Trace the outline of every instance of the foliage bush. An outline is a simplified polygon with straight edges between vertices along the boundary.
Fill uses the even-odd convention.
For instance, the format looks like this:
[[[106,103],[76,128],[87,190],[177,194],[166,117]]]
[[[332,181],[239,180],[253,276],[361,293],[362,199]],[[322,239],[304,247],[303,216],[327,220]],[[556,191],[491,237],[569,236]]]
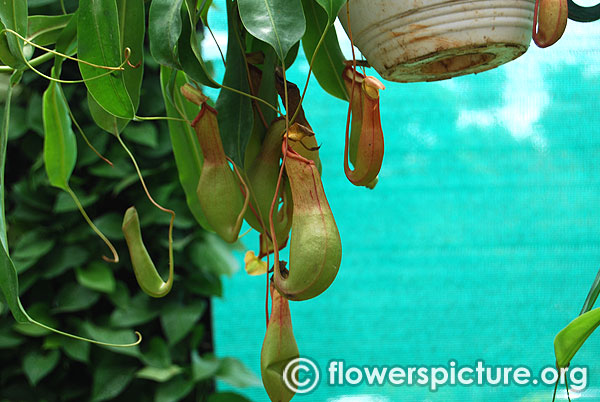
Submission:
[[[167,123],[163,121],[137,123],[124,129],[124,138],[137,157],[151,193],[159,203],[166,204],[176,212],[174,248],[177,274],[172,292],[165,299],[152,299],[140,290],[132,271],[121,228],[123,211],[135,204],[141,217],[144,240],[161,274],[166,277],[168,215],[152,206],[146,198],[129,158],[112,136],[101,130],[91,121],[85,92],[78,86],[64,86],[65,94],[74,115],[95,147],[114,163],[114,168],[98,158],[78,135],[78,158],[71,185],[82,201],[88,214],[115,245],[122,260],[117,264],[108,264],[99,257],[108,250],[84,221],[70,197],[64,192],[49,185],[42,161],[43,135],[41,94],[49,83],[31,72],[26,72],[13,95],[6,168],[5,196],[10,252],[19,274],[20,296],[30,315],[41,322],[72,333],[113,342],[130,342],[135,340],[134,330],[143,333],[143,343],[133,348],[102,347],[64,337],[33,325],[16,323],[6,305],[0,305],[0,401],[100,401],[104,400],[143,401],[246,401],[243,397],[230,393],[215,393],[215,378],[237,386],[257,385],[260,381],[236,359],[214,357],[211,327],[210,298],[222,294],[221,275],[233,273],[237,266],[229,245],[199,227],[188,210],[172,155]],[[158,68],[148,56],[139,114],[164,115]],[[65,63],[62,79],[77,79],[76,64]],[[8,76],[1,76],[0,92],[5,95]],[[40,67],[48,74],[49,68]]]

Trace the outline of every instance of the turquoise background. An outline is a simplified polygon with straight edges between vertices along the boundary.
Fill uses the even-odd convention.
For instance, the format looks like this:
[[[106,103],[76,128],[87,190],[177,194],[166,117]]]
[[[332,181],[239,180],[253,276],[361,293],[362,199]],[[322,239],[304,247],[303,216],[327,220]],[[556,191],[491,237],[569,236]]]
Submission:
[[[374,191],[352,186],[344,176],[342,160],[347,103],[330,97],[311,79],[304,108],[320,144],[324,186],[340,232],[344,251],[341,268],[333,285],[317,299],[291,303],[293,326],[301,356],[315,359],[323,374],[329,359],[344,359],[347,365],[446,365],[453,359],[459,366],[472,365],[482,358],[488,365],[526,365],[534,374],[554,363],[553,338],[557,332],[577,316],[600,263],[600,164],[597,160],[600,146],[598,24],[569,23],[565,37],[551,49],[537,49],[534,44],[520,59],[489,72],[435,83],[398,84],[384,81],[387,90],[381,92],[381,113],[387,149],[378,184]],[[224,282],[224,297],[213,304],[216,351],[219,356],[236,356],[260,377],[260,352],[265,330],[265,277],[249,277],[243,269]],[[370,402],[405,401],[551,401],[551,386],[444,386],[435,393],[423,386],[328,386],[322,378],[319,387],[308,396],[297,395],[293,401]],[[574,395],[582,400],[599,400],[600,335],[594,333],[571,364],[589,366],[587,391]],[[289,79],[303,88],[308,67],[302,54],[289,73]],[[222,12],[211,15],[220,45],[225,48]],[[256,388],[238,391],[255,401],[268,401],[264,389]],[[242,240],[249,249],[257,250],[257,236],[249,235]],[[205,39],[206,54],[216,54]],[[562,390],[557,400],[566,400]]]

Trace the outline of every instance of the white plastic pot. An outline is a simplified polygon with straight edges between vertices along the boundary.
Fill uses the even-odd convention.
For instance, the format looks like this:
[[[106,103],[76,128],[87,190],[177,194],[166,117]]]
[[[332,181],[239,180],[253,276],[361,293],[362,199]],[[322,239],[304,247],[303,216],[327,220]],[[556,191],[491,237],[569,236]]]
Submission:
[[[401,82],[432,81],[446,79],[456,76],[485,71],[515,59],[526,52],[530,42],[533,22],[534,0],[349,0],[351,30],[354,42],[368,61],[384,79]],[[345,5],[339,13],[339,19],[348,34],[347,10]]]

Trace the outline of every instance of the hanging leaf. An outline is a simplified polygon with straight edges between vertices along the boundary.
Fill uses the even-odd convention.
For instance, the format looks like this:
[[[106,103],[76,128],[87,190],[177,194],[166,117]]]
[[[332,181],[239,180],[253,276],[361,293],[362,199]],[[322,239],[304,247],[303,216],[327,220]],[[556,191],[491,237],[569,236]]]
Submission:
[[[27,0],[2,0],[0,3],[0,21],[5,26],[3,27],[13,30],[25,38],[27,35],[27,20],[28,16],[27,5]],[[11,67],[18,68],[25,66],[23,62],[23,56],[22,52],[23,46],[23,41],[17,38],[14,34],[4,33],[1,37],[5,37],[8,44],[9,51],[14,58],[13,60],[17,64]]]
[[[160,64],[175,68],[180,68],[178,61],[177,50],[177,43],[181,34],[182,26],[181,12],[181,7],[183,0],[153,0],[150,7],[149,14],[149,32],[150,51],[154,59]]]
[[[348,99],[346,88],[342,76],[345,66],[344,62],[345,58],[341,50],[335,30],[331,22],[328,22],[327,13],[320,7],[316,4],[315,0],[302,0],[305,14],[308,22],[306,32],[302,40],[303,48],[307,59],[310,63],[314,56],[314,61],[312,65],[312,69],[315,77],[323,89],[332,95],[344,100]],[[317,46],[326,28],[327,30],[325,37],[315,56],[314,55]]]
[[[333,24],[338,15],[338,14],[342,7],[349,0],[315,0],[327,13],[328,19],[328,23]]]
[[[554,342],[554,346],[556,358],[556,363],[559,368],[567,367],[570,364],[571,360],[588,338],[600,324],[600,307],[579,316],[570,323],[556,335]]]
[[[120,37],[122,41],[120,48],[124,51],[125,47],[130,49],[130,63],[137,68],[126,65],[123,73],[123,77],[126,88],[133,105],[134,111],[137,111],[140,98],[140,92],[144,69],[144,56],[145,17],[144,0],[117,0]]]
[[[597,299],[600,292],[600,270],[596,276],[594,281],[583,305],[580,315],[585,313],[591,310]]]
[[[274,49],[282,63],[291,47],[301,39],[305,32],[306,24],[300,0],[238,0],[238,6],[241,19],[246,28],[253,36],[270,44]]]
[[[201,84],[215,88],[219,88],[219,84],[213,80],[204,61],[200,50],[197,43],[195,13],[187,7],[188,11],[185,15],[182,28],[182,32],[178,42],[179,59],[182,68],[189,77]]]
[[[31,41],[41,46],[45,46],[56,43],[56,41],[64,29],[73,18],[73,14],[66,14],[64,15],[34,15],[28,17],[28,29],[27,38]]]
[[[51,185],[66,190],[68,189],[68,183],[75,166],[77,155],[77,145],[75,135],[71,127],[71,120],[66,102],[60,86],[57,82],[51,81],[43,96],[44,152],[44,163],[49,180]]]
[[[79,4],[77,37],[78,43],[78,56],[81,60],[101,66],[112,67],[118,67],[122,64],[121,42],[119,30],[118,12],[115,0],[81,0]],[[115,116],[130,119],[134,117],[134,108],[124,83],[123,76],[123,71],[113,71],[105,75],[109,71],[102,68],[91,66],[80,61],[79,66],[80,72],[91,95],[103,109]]]
[[[222,89],[216,103],[219,127],[225,152],[237,165],[243,168],[245,150],[252,132],[253,122],[253,113],[251,100],[247,97],[226,89]],[[223,85],[237,90],[247,94],[250,90],[245,67],[246,63],[239,30],[236,10],[234,5],[228,3],[227,11],[228,17],[228,25],[227,66],[224,77]]]
[[[185,194],[187,204],[197,222],[205,229],[210,229],[209,224],[199,203],[197,195],[197,187],[204,160],[194,129],[186,122],[169,120],[168,124],[173,152],[178,171],[179,179]],[[176,72],[163,65],[160,75],[162,92],[167,116],[174,118],[183,118],[191,122],[198,112],[198,107],[190,102],[186,101],[181,94],[179,88],[186,83],[185,76],[182,72]]]
[[[119,118],[108,112],[100,106],[96,100],[91,95],[88,91],[87,100],[90,114],[97,126],[114,135],[120,134],[125,128],[131,120],[127,119]]]

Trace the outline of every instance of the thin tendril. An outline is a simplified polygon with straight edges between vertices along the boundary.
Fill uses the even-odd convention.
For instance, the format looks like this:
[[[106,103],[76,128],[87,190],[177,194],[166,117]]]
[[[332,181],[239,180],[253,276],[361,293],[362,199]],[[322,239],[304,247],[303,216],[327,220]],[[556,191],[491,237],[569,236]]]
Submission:
[[[559,379],[558,377],[555,383],[554,389],[552,402],[556,402],[555,401],[557,390]]]
[[[241,226],[245,213],[249,204],[250,196],[249,188],[243,178],[234,162],[229,157],[225,158],[233,165],[233,169],[241,183],[244,189],[245,194],[245,198],[243,206],[241,211],[238,217],[236,222],[235,227]]]
[[[568,381],[566,373],[566,371],[564,372],[565,384],[566,390],[568,401],[571,402],[569,391]]]
[[[277,108],[261,98],[244,92],[231,87],[226,86],[219,83],[219,87],[223,89],[228,90],[241,95],[260,102],[264,104],[279,114],[281,114]]]
[[[269,258],[269,254],[267,249],[267,253],[266,257],[267,261],[266,284],[266,295],[265,306],[266,322],[266,326],[268,329],[269,321],[269,294],[270,290],[269,269],[270,263]],[[260,239],[259,242],[260,244]]]
[[[325,28],[321,36],[313,54],[310,61],[308,74],[304,88],[300,100],[296,109],[290,121],[293,123],[300,111],[302,103],[308,88],[309,81],[311,76],[312,70],[316,55],[324,41],[326,35],[332,24],[328,23]]]
[[[351,43],[352,59],[353,63],[352,72],[352,86],[349,103],[347,116],[345,137],[344,156],[344,167],[346,168],[348,165],[349,137],[352,105],[356,84],[356,59],[355,55],[353,38],[351,28],[350,22],[349,1],[346,5],[347,20],[348,30],[348,35]]]
[[[67,185],[65,188],[68,193],[72,198],[84,219],[92,229],[101,239],[107,246],[113,254],[113,258],[102,256],[103,259],[108,262],[115,263],[119,262],[119,258],[118,254],[116,250],[112,244],[105,236],[95,225],[89,217],[83,207],[78,198],[71,188]]]
[[[112,162],[101,154],[91,143],[79,124],[75,118],[70,108],[71,107],[67,108],[72,121],[88,146],[97,156],[111,166],[114,166]]]
[[[13,30],[8,28],[6,28],[2,30],[1,29],[0,33],[9,32],[21,39],[28,44],[39,49],[55,55],[63,57],[67,59],[71,60],[94,67],[107,70],[116,71],[122,71],[124,63],[117,67],[102,66],[64,54],[37,44],[20,35],[20,34]]]
[[[287,134],[289,130],[289,114],[286,114],[285,118],[286,124],[286,135],[284,135],[284,141],[283,148],[287,151],[283,153],[282,160],[282,164],[279,172],[278,179],[275,191],[275,194],[272,201],[269,213],[269,222],[274,252],[274,264],[275,274],[277,275],[279,271],[279,248],[274,227],[273,215],[278,196],[280,190],[283,172],[288,151],[288,138]],[[282,69],[284,85],[284,105],[287,112],[289,106],[288,101],[287,81],[286,76],[285,62],[282,62]]]
[[[173,223],[175,218],[175,212],[160,205],[152,198],[148,190],[142,175],[139,167],[135,158],[122,139],[120,135],[116,134],[117,139],[132,161],[132,162],[140,180],[142,186],[150,202],[156,207],[162,211],[171,214],[171,220],[169,232],[169,243],[171,249],[172,240],[171,236],[173,227]]]
[[[104,342],[99,341],[67,333],[54,328],[48,326],[40,322],[34,320],[28,317],[30,322],[41,327],[53,332],[70,338],[87,342],[95,344],[102,346],[115,347],[132,347],[140,344],[142,340],[142,336],[140,332],[136,331],[134,332],[138,339],[135,342],[127,344],[119,344]]]
[[[247,235],[252,231],[252,228],[250,228],[246,230],[242,235],[238,236],[238,239],[241,239]]]
[[[183,122],[187,122],[187,120],[180,118],[165,116],[136,116],[138,115],[134,116],[134,120],[145,121],[166,120],[178,121]]]
[[[38,70],[32,65],[24,58],[25,64],[33,71],[39,75],[51,81],[66,84],[74,84],[87,82],[96,79],[112,74],[113,70],[101,74],[96,76],[85,79],[77,80],[63,80],[51,77],[45,74]],[[124,61],[121,66],[125,64]]]
[[[66,9],[64,4],[64,0],[60,0],[60,4],[61,8],[63,14],[67,14]]]

